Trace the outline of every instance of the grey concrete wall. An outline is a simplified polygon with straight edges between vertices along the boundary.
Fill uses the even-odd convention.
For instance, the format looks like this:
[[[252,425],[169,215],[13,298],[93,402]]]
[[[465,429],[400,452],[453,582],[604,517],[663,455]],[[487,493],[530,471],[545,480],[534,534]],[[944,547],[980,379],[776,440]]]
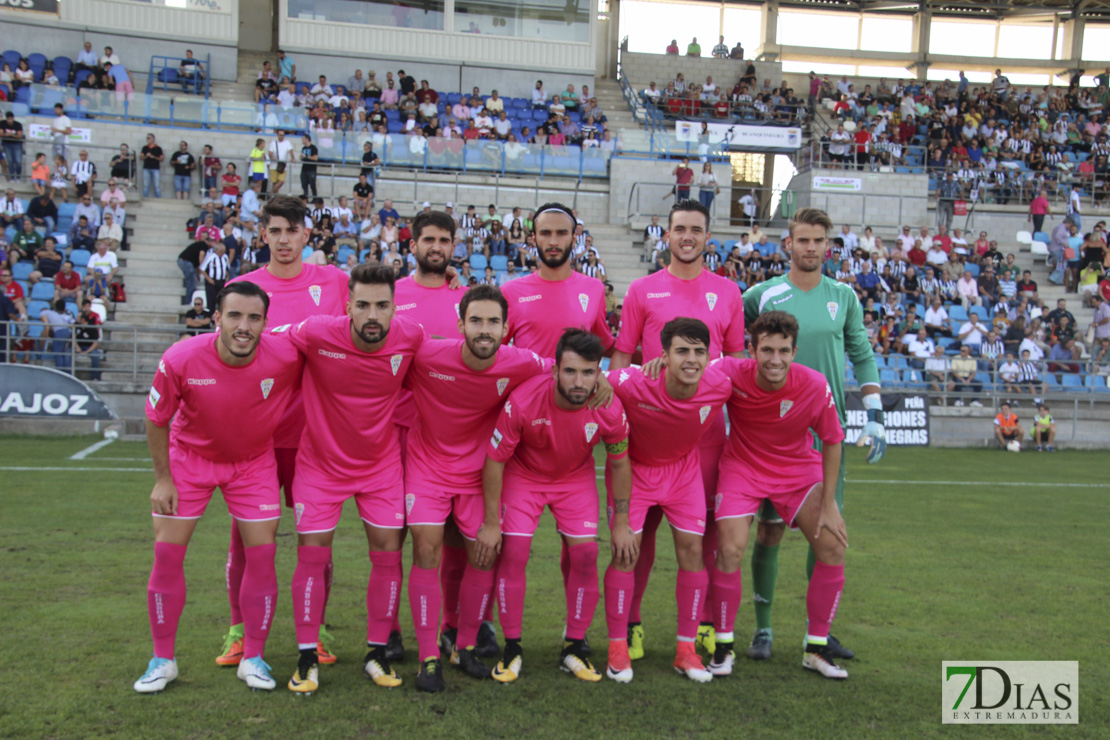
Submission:
[[[664,219],[674,201],[669,194],[674,181],[673,170],[679,160],[645,160],[622,158],[613,158],[610,166],[609,223],[626,223],[630,199],[635,183],[640,183],[637,194],[633,194],[632,209],[640,213],[641,218],[633,220],[640,223],[645,215],[658,214]],[[727,224],[732,177],[732,169],[730,164],[714,164],[713,170],[721,187],[721,193],[715,200],[712,212],[714,216],[711,225],[720,219]],[[702,164],[695,159],[690,163],[697,173],[701,171]],[[692,197],[697,199],[697,187],[693,186],[691,192]]]
[[[928,183],[926,175],[883,173],[852,170],[820,170],[804,171],[792,179],[790,189],[797,192],[797,207],[816,207],[827,211],[836,225],[846,223],[861,230],[865,226],[871,225],[878,236],[895,235],[902,224],[916,228],[927,225],[932,227],[936,216],[929,211],[927,197]],[[814,177],[851,178],[861,180],[859,192],[842,192],[813,189]]]
[[[637,91],[644,88],[653,80],[661,90],[679,73],[683,73],[687,83],[703,84],[708,76],[712,76],[715,84],[732,88],[747,68],[748,60],[717,59],[707,56],[695,58],[691,57],[629,52],[622,52],[621,61],[623,71]],[[765,79],[770,79],[776,86],[782,79],[782,64],[777,62],[755,62],[758,82],[761,86]],[[703,47],[703,53],[708,54],[714,43],[706,43]],[[802,93],[796,88],[796,94]]]

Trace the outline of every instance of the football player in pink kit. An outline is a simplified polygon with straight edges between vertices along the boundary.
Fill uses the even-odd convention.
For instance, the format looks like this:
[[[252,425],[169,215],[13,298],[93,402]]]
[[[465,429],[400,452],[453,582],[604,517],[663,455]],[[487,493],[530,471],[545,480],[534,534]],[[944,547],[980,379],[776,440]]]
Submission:
[[[752,519],[764,500],[769,500],[792,528],[800,528],[816,554],[816,565],[809,583],[806,601],[808,620],[803,666],[830,678],[843,679],[848,675],[829,654],[828,637],[844,585],[844,558],[847,545],[846,528],[835,499],[844,434],[830,386],[822,373],[792,362],[797,351],[798,321],[790,314],[779,310],[761,314],[751,327],[751,360],[724,359],[717,364],[730,379],[734,390],[727,404],[732,428],[725,455],[721,458],[717,515],[720,539],[710,600],[716,629],[716,650],[709,669],[714,675],[730,675],[733,664],[733,624],[742,593],[741,565]],[[822,443],[821,452],[813,449],[810,429]]]
[[[502,290],[509,304],[509,320],[505,341],[525,349],[530,349],[545,357],[551,357],[563,332],[569,325],[592,331],[599,338],[606,354],[612,349],[614,342],[606,320],[605,288],[601,281],[574,271],[570,258],[573,250],[577,219],[569,208],[559,203],[549,203],[540,207],[533,218],[533,233],[539,253],[540,264],[537,272],[505,284]],[[561,566],[569,604],[570,592],[570,563],[567,539],[563,536]],[[589,643],[583,642],[584,651],[589,654]],[[479,655],[483,654],[479,635]]]
[[[225,286],[219,294],[214,318],[220,333],[199,335],[174,345],[163,355],[146,403],[146,432],[156,477],[151,499],[155,538],[155,557],[147,591],[154,655],[145,673],[133,686],[141,694],[160,691],[178,676],[174,647],[179,619],[185,603],[186,589],[183,563],[190,538],[216,487],[220,488],[231,515],[238,521],[245,547],[245,566],[239,599],[245,627],[245,654],[238,667],[238,677],[254,689],[272,690],[276,685],[262,656],[276,606],[275,540],[281,508],[272,436],[301,380],[302,362],[296,350],[283,338],[264,336],[269,301],[264,291],[248,281]]]
[[[419,414],[409,436],[405,476],[405,517],[413,539],[413,563],[409,576],[409,598],[414,620],[421,666],[415,685],[422,691],[441,691],[445,688],[437,643],[442,599],[438,574],[446,520],[451,517],[466,540],[467,556],[472,559],[473,541],[484,519],[481,475],[487,443],[502,404],[512,390],[526,380],[549,371],[548,365],[532,352],[501,345],[507,311],[505,299],[496,287],[481,284],[467,291],[460,304],[462,340],[428,340],[417,355],[405,384],[413,393]],[[468,565],[460,585],[460,624],[456,635],[445,635],[446,640],[469,650],[452,650],[451,661],[476,677],[490,677],[490,669],[482,664],[474,649],[478,630],[490,601],[494,571],[478,571]]]
[[[271,249],[271,260],[265,267],[237,277],[228,282],[250,281],[262,287],[270,299],[269,326],[278,327],[298,322],[312,315],[345,316],[347,296],[347,275],[334,267],[302,263],[302,251],[310,236],[310,230],[304,226],[306,207],[297,197],[275,196],[263,207],[260,218],[261,237]],[[233,519],[226,570],[226,581],[231,614],[231,625],[221,653],[215,660],[218,665],[238,665],[243,653],[243,623],[238,601],[245,560],[243,542]],[[276,433],[274,442],[278,468],[279,483],[284,490],[286,507],[293,507],[292,489],[296,454],[304,424],[303,405],[299,391],[294,396]],[[321,643],[318,647],[320,663],[333,664],[337,658],[326,648],[330,638],[321,624]],[[332,568],[329,562],[326,578],[328,591],[332,580]]]
[[[401,583],[401,533],[404,523],[404,485],[398,438],[392,418],[410,363],[424,340],[423,330],[414,322],[394,318],[394,275],[390,266],[362,264],[351,270],[347,317],[313,316],[287,330],[291,341],[305,358],[303,393],[306,423],[298,454],[293,490],[299,556],[291,587],[300,660],[288,687],[295,692],[310,693],[318,689],[317,645],[325,577],[335,531],[345,502],[353,497],[365,527],[372,567],[367,590],[367,652],[363,669],[378,686],[393,687],[402,683],[385,658],[385,648],[399,603]]]
[[[485,519],[476,539],[476,559],[481,567],[492,564],[501,550],[496,586],[506,644],[504,656],[491,675],[503,684],[517,680],[522,666],[521,638],[527,566],[533,536],[545,506],[551,508],[559,531],[569,544],[570,578],[566,593],[568,625],[560,666],[583,681],[601,681],[601,675],[595,671],[584,651],[586,633],[598,603],[597,555],[598,499],[592,450],[598,442],[606,443],[608,480],[615,490],[614,498],[628,500],[631,483],[631,470],[627,454],[629,430],[622,405],[617,401],[606,408],[588,409],[586,405],[598,383],[603,348],[600,340],[587,330],[571,328],[556,343],[554,376],[538,376],[520,385],[505,402],[487,449],[483,475]]]
[[[703,255],[710,235],[708,210],[697,201],[685,200],[675,205],[669,213],[667,237],[672,258],[667,268],[633,282],[624,300],[620,332],[610,364],[611,370],[628,367],[637,346],[641,344],[644,363],[660,356],[659,336],[663,325],[677,316],[697,317],[709,327],[713,357],[726,356],[741,357],[744,349],[744,312],[740,292],[736,284],[705,269]],[[701,470],[708,514],[703,553],[707,570],[715,559],[716,531],[712,522],[718,460],[725,445],[725,422],[723,415],[716,419],[714,428],[701,439]],[[631,605],[629,642],[631,659],[643,657],[643,632],[640,622],[640,606],[654,560],[656,530],[662,515],[656,510],[649,512],[636,571],[636,586]],[[702,615],[697,641],[711,654],[714,648],[710,615]]]
[[[702,541],[707,510],[700,468],[699,441],[713,426],[732,390],[727,377],[713,366],[707,368],[713,347],[709,327],[699,319],[682,317],[666,322],[661,333],[663,373],[653,381],[633,367],[610,372],[616,394],[625,407],[631,430],[629,452],[632,463],[631,501],[614,498],[611,522],[614,557],[605,574],[606,619],[610,643],[607,676],[625,684],[633,679],[627,638],[636,560],[620,559],[617,554],[627,550],[630,538],[639,548],[649,509],[659,506],[671,524],[678,563],[676,598],[678,606],[677,650],[674,666],[678,672],[699,683],[713,679],[694,649],[699,619],[709,586],[708,576],[702,557]]]

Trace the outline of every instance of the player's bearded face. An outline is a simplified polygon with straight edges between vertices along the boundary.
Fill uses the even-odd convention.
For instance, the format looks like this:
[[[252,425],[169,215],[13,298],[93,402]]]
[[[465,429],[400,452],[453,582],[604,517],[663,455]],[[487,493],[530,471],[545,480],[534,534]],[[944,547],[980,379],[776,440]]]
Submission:
[[[255,352],[266,325],[265,307],[261,298],[232,293],[224,296],[223,307],[217,311],[215,316],[219,331],[219,341],[226,351],[234,357],[243,358],[249,357]]]
[[[806,272],[811,272],[819,270],[824,260],[827,247],[827,232],[821,225],[798,224],[794,227],[790,240],[789,248],[793,265]]]
[[[302,249],[306,246],[310,235],[303,223],[292,224],[283,216],[272,216],[262,231],[262,237],[271,250],[271,259],[280,264],[292,264],[301,260]]]
[[[453,250],[453,238],[450,232],[442,228],[434,226],[425,226],[421,232],[420,237],[415,241],[414,254],[420,270],[425,274],[444,275],[448,266],[450,256]]]
[[[505,329],[501,306],[498,302],[482,300],[474,302],[467,306],[466,316],[461,322],[466,345],[470,352],[480,360],[487,360],[496,353],[501,344]]]
[[[708,349],[702,342],[677,336],[672,339],[671,349],[664,351],[663,357],[668,375],[672,377],[680,384],[691,385],[698,383],[708,363]]]
[[[563,266],[570,259],[576,225],[568,214],[558,211],[545,211],[537,216],[535,220],[535,237],[540,259],[548,268],[557,268]]]
[[[350,296],[347,308],[352,330],[359,340],[367,344],[376,344],[382,342],[387,336],[395,309],[392,293],[387,285],[377,284],[373,285],[355,284]]]
[[[570,351],[565,351],[559,363],[556,367],[557,391],[568,403],[578,406],[585,404],[593,393],[597,383],[598,375],[598,363],[589,361]]]
[[[672,213],[667,233],[669,248],[673,258],[683,263],[693,263],[702,258],[707,241],[710,236],[706,217],[702,213],[695,211],[681,211]]]

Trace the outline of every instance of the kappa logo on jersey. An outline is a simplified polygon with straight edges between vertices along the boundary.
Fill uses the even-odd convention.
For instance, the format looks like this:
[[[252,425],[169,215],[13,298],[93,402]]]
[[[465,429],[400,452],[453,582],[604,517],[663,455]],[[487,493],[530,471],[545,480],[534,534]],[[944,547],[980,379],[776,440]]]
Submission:
[[[785,400],[780,403],[780,418],[784,417],[792,407],[795,403],[791,400]]]
[[[835,405],[835,401],[831,387],[827,382],[826,387],[826,394],[828,402],[828,407],[833,408]]]
[[[409,493],[405,495],[405,508],[407,514],[411,514],[415,501],[415,494]]]
[[[295,503],[294,507],[295,517],[295,526],[300,524],[302,518],[304,513],[305,507],[303,503]]]
[[[706,420],[712,409],[712,407],[708,405],[702,406],[699,410],[700,422],[704,424]]]
[[[491,440],[491,445],[495,450],[498,449],[500,443],[503,438],[502,434],[499,430],[495,428]]]
[[[284,324],[286,325],[279,326],[271,329],[270,332],[273,333],[282,333],[287,331],[292,328],[292,324]]]
[[[157,404],[161,400],[161,395],[152,385],[150,392],[148,396],[148,400],[153,408],[156,408]]]
[[[835,320],[839,309],[839,304],[835,302],[827,302],[827,308],[830,315],[831,319]]]
[[[623,384],[627,380],[628,380],[630,376],[627,371],[622,369],[618,376],[618,384]]]
[[[504,410],[507,416],[511,417],[512,411],[511,400],[507,400],[504,406]]]
[[[704,294],[705,296],[709,310],[712,312],[718,299],[717,294],[712,292]]]
[[[582,308],[583,312],[587,312],[589,304],[589,296],[584,293],[580,293],[578,296],[579,301]]]
[[[260,386],[263,394],[264,400],[267,399],[273,387],[274,383],[274,378],[266,378],[261,381]]]
[[[160,359],[158,367],[159,371],[160,372],[165,375],[167,374],[166,368],[164,362]]]
[[[396,376],[401,365],[403,360],[403,355],[399,354],[394,354],[396,355],[391,356],[390,361],[392,373]]]
[[[587,442],[591,442],[598,430],[598,424],[592,422],[585,425],[585,431]]]
[[[455,303],[454,305],[454,309],[456,313],[456,318],[461,318],[459,303]]]
[[[322,294],[322,290],[321,286],[317,285],[313,285],[309,287],[309,291],[310,295],[314,302],[316,306],[320,306],[320,301]]]
[[[503,378],[499,378],[496,382],[497,391],[499,396],[503,394],[509,382],[509,378]]]

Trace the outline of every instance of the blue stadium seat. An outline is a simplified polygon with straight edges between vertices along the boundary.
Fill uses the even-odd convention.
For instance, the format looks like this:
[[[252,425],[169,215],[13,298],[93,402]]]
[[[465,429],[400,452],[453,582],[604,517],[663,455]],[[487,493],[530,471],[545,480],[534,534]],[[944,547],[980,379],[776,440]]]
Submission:
[[[80,85],[83,82],[89,77],[91,76],[91,70],[84,69],[79,71],[75,74],[74,81],[75,87]]]
[[[66,56],[58,56],[53,59],[52,64],[53,68],[59,79],[64,84],[68,79],[69,73],[73,66],[73,60]],[[65,75],[63,76],[62,72],[64,69]]]
[[[978,277],[980,270],[980,266],[976,264],[972,263],[966,263],[964,266],[965,271],[970,272],[973,278]]]
[[[948,311],[950,320],[953,322],[964,322],[968,320],[968,312],[962,305],[954,304]]]
[[[499,273],[507,270],[508,258],[504,255],[492,255],[489,261],[492,268]]]
[[[44,282],[40,282],[31,287],[30,299],[37,300],[49,301],[53,300],[54,294],[54,288],[53,283]]]
[[[175,84],[179,82],[179,77],[178,70],[171,67],[166,67],[159,71],[157,78],[159,82],[170,84]]]
[[[313,252],[313,248],[309,246],[305,246],[302,252],[302,259],[306,259],[311,256]]]
[[[1110,393],[1110,385],[1107,384],[1107,377],[1096,375],[1086,375],[1084,386],[1090,388],[1096,393]]]
[[[50,304],[46,301],[40,300],[32,300],[27,303],[27,313],[29,318],[34,319],[39,319],[41,312],[50,308]]]
[[[883,355],[876,354],[874,357],[876,365],[879,369],[885,369],[887,366],[887,356]]]
[[[723,245],[724,249],[730,253],[733,247],[739,243],[738,240],[726,240]]]
[[[882,369],[879,371],[880,379],[880,383],[884,386],[891,386],[898,383],[898,373],[896,370],[886,369]]]
[[[355,250],[347,245],[339,249],[337,253],[337,264],[341,266],[346,264],[348,257],[355,254]]]
[[[1037,231],[1033,233],[1033,241],[1039,241],[1043,242],[1047,244],[1051,242],[1051,238],[1049,234],[1045,232],[1041,231]]]
[[[458,92],[451,92],[446,94],[446,100],[448,105],[453,106],[458,103],[459,103],[462,98],[462,94]]]
[[[1062,385],[1066,388],[1083,388],[1083,377],[1079,374],[1067,373],[1062,376]]]
[[[69,259],[76,265],[86,267],[91,257],[91,253],[84,249],[74,249],[70,252]]]
[[[0,62],[8,64],[13,72],[18,66],[18,64],[22,56],[20,52],[12,50],[5,50],[0,57]]]
[[[485,256],[481,254],[472,254],[469,261],[472,270],[483,270],[488,266],[488,262]]]
[[[972,306],[969,312],[978,316],[982,321],[987,322],[989,314],[985,308],[981,306]]]
[[[17,280],[27,280],[34,267],[32,263],[28,262],[17,262],[12,269],[13,278]]]
[[[984,391],[992,389],[993,385],[990,374],[986,372],[977,372],[974,378],[974,382],[982,384]]]
[[[72,219],[73,215],[75,212],[77,203],[70,201],[68,202],[64,202],[58,205],[59,218],[67,218]]]

